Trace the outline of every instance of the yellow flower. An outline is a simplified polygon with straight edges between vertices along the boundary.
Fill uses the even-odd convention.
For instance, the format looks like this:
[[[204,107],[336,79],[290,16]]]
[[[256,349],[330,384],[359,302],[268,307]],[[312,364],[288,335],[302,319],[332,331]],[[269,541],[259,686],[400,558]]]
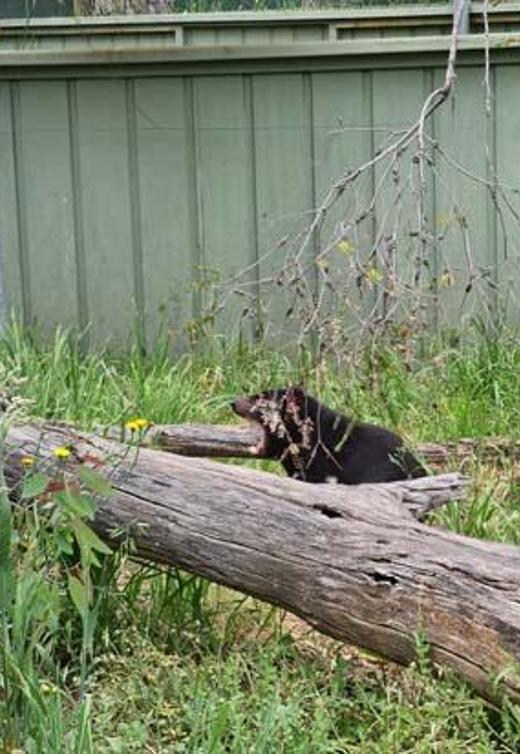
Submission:
[[[371,266],[366,270],[365,275],[366,280],[374,285],[382,281],[383,276],[380,270],[373,266]]]
[[[147,420],[143,418],[136,417],[136,418],[130,420],[125,423],[125,427],[132,432],[143,430],[148,428],[151,423]]]
[[[445,288],[453,286],[455,283],[455,276],[449,270],[445,270],[438,278],[438,284],[439,288]]]
[[[43,681],[39,683],[40,690],[44,696],[55,692],[56,691],[56,687],[52,684]]]
[[[35,459],[31,456],[25,456],[21,458],[21,463],[24,467],[28,468],[34,465],[35,461]]]
[[[60,460],[65,460],[69,458],[71,454],[71,452],[67,447],[63,446],[60,447],[56,448],[55,448],[53,452],[54,456]]]
[[[342,253],[348,255],[354,251],[354,244],[350,240],[346,239],[341,239],[336,245],[336,249]]]

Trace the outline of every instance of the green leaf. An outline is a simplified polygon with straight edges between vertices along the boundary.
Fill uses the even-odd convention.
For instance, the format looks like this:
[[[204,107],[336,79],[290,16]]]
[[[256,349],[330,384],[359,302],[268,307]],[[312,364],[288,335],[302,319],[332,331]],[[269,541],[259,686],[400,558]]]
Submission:
[[[9,562],[12,534],[12,529],[11,508],[5,487],[3,474],[0,470],[0,568],[3,568]]]
[[[3,473],[0,466],[0,611],[8,611],[12,604],[14,580],[14,574],[11,561],[12,525],[11,508],[6,489]]]
[[[67,529],[55,529],[55,535],[56,543],[60,552],[66,555],[72,555],[74,551],[73,548],[71,538],[71,532]]]
[[[25,478],[22,489],[21,496],[23,500],[38,497],[46,491],[49,481],[47,476],[40,473],[35,473]]]
[[[75,532],[76,538],[81,549],[94,550],[103,554],[110,555],[112,551],[97,535],[91,528],[80,519],[75,519],[71,524]]]
[[[79,478],[84,485],[90,490],[96,494],[105,497],[110,497],[113,493],[113,489],[109,482],[102,475],[86,466],[81,466],[77,472]]]
[[[75,516],[88,519],[94,516],[96,506],[95,502],[92,498],[67,490],[55,497],[65,510]]]
[[[89,600],[87,586],[76,577],[70,574],[69,573],[68,582],[68,591],[75,606],[83,620],[88,615],[89,605]]]

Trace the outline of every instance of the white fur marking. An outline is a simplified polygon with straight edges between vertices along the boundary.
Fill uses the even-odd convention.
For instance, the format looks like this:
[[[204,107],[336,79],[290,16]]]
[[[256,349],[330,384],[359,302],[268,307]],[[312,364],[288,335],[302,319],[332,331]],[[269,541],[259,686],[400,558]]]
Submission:
[[[325,480],[325,483],[328,484],[338,484],[338,478],[335,476],[327,476]]]

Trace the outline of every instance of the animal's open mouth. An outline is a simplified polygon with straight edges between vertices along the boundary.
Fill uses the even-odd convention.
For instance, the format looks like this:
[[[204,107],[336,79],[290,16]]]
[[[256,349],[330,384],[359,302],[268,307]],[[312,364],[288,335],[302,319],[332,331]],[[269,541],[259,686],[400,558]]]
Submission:
[[[252,455],[261,456],[265,455],[267,436],[266,430],[259,421],[251,416],[251,411],[254,406],[254,401],[247,397],[240,397],[233,401],[231,405],[232,410],[249,424],[257,430],[258,436],[258,441],[251,446]]]
[[[260,435],[258,441],[251,447],[253,454],[260,457],[264,456],[266,449],[267,433],[265,428],[255,420],[250,418],[246,418],[247,423],[256,428],[254,429],[260,430]]]
[[[245,425],[249,425],[250,427],[255,429],[255,433],[258,439],[254,444],[250,446],[250,450],[253,455],[261,457],[265,455],[267,442],[267,431],[261,424],[261,423],[249,416],[245,416]]]

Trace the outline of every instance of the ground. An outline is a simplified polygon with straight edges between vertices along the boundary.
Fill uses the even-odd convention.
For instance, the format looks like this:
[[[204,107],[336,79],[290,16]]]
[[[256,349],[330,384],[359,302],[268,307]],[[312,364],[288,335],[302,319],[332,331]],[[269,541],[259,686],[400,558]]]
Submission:
[[[3,623],[0,711],[6,751],[43,752],[180,752],[285,753],[502,752],[520,752],[520,708],[509,704],[493,711],[455,677],[430,666],[427,646],[418,639],[418,660],[411,668],[402,668],[317,634],[292,616],[182,572],[133,563],[126,553],[94,574],[95,608],[81,615],[70,577],[84,578],[79,566],[56,566],[54,534],[44,529],[45,509],[35,507],[29,515],[14,509],[10,561],[0,546],[0,610],[9,617]],[[432,342],[413,363],[404,364],[391,348],[383,348],[354,370],[312,365],[311,359],[291,360],[265,349],[232,349],[172,359],[163,349],[145,358],[137,349],[117,358],[101,353],[83,356],[64,332],[48,345],[13,328],[0,341],[0,360],[19,394],[33,401],[24,410],[34,415],[71,420],[86,428],[100,423],[110,425],[138,416],[158,423],[235,421],[228,407],[231,397],[304,377],[309,388],[332,406],[399,430],[411,442],[450,440],[462,437],[519,436],[520,347],[512,334],[469,338],[468,345],[454,350],[444,341]],[[454,504],[435,514],[432,524],[482,538],[518,543],[520,536],[520,491],[517,464],[501,459],[490,464],[474,456],[465,466],[474,481],[467,504]],[[2,590],[7,578],[13,578],[10,589]]]

